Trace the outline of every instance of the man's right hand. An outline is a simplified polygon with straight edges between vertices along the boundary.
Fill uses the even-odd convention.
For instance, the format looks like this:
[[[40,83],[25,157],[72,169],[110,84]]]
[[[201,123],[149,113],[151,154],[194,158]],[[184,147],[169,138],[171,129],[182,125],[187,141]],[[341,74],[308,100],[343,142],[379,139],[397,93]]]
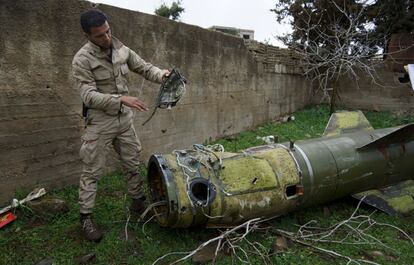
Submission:
[[[145,111],[149,110],[145,103],[137,98],[136,97],[128,96],[121,96],[121,98],[120,99],[123,105],[130,107],[139,111]]]

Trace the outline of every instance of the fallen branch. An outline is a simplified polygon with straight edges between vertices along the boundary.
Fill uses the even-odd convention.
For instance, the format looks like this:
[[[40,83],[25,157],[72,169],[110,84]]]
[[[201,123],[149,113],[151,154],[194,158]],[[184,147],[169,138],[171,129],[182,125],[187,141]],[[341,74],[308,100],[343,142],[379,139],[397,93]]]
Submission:
[[[194,250],[190,252],[185,256],[171,263],[170,264],[170,265],[177,264],[190,258],[194,255],[200,250],[206,246],[212,243],[217,241],[221,242],[224,238],[225,239],[238,230],[242,228],[245,228],[245,232],[242,236],[237,238],[236,241],[240,241],[241,240],[250,232],[250,228],[251,224],[257,223],[259,221],[263,219],[259,218],[255,218],[250,220],[249,220],[244,223],[226,231],[220,235],[205,242],[200,245]],[[166,257],[171,255],[171,253],[162,256],[153,262],[152,265],[156,264],[160,261],[164,259]],[[218,252],[216,248],[216,257]],[[222,244],[218,244],[218,248],[220,245]],[[242,261],[243,262],[244,261],[240,259],[240,261]],[[233,251],[235,251],[234,248]],[[245,255],[247,255],[246,252]]]
[[[249,257],[249,252],[259,256],[264,264],[272,264],[270,258],[271,256],[264,246],[258,242],[251,242],[246,237],[253,232],[267,232],[271,231],[292,241],[299,244],[313,249],[328,256],[346,260],[348,264],[371,264],[378,265],[378,263],[371,261],[352,257],[333,250],[314,245],[314,243],[322,244],[329,243],[356,245],[377,245],[395,252],[399,251],[387,245],[377,238],[369,234],[368,231],[376,226],[384,226],[392,228],[398,231],[410,240],[411,244],[414,245],[414,240],[405,232],[400,228],[393,225],[377,222],[372,219],[372,214],[368,215],[356,215],[364,199],[363,197],[349,218],[345,219],[327,227],[317,227],[317,220],[312,220],[299,227],[296,232],[291,232],[280,229],[276,229],[270,226],[260,226],[275,217],[267,219],[255,218],[247,221],[223,232],[218,236],[208,240],[201,244],[194,250],[187,252],[174,252],[166,254],[160,257],[151,264],[154,265],[172,255],[186,255],[168,264],[176,264],[185,261],[193,256],[199,251],[208,245],[216,242],[217,244],[212,262],[214,264],[219,252],[226,247],[240,263],[246,263],[250,264]],[[337,231],[345,234],[343,237],[338,239]],[[241,246],[243,242],[247,244],[248,249]],[[244,229],[243,233],[238,233],[239,229]]]
[[[278,229],[276,230],[275,230],[279,235],[284,236],[295,242],[300,244],[314,249],[322,253],[328,254],[329,256],[346,259],[348,261],[347,264],[359,264],[363,263],[379,265],[381,264],[365,260],[359,259],[354,259],[350,257],[331,250],[322,248],[303,241],[296,238],[294,233],[290,233],[286,231]]]
[[[8,206],[0,210],[0,215],[14,208],[16,208],[21,205],[22,205],[27,202],[38,198],[46,194],[46,190],[43,188],[39,188],[41,189],[36,189],[29,193],[25,198],[21,200],[13,199],[11,205]]]

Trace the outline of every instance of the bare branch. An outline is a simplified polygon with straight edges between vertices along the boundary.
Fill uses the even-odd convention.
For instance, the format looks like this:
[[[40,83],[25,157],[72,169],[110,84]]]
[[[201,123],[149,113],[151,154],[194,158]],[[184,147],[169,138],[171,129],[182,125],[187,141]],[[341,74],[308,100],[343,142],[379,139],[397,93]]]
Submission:
[[[334,244],[380,246],[394,252],[399,252],[397,250],[387,245],[371,234],[369,234],[370,230],[376,226],[385,226],[397,230],[410,240],[410,242],[414,247],[414,241],[408,234],[398,227],[388,224],[376,222],[372,217],[374,212],[369,215],[356,215],[362,203],[365,198],[362,198],[349,218],[345,219],[327,227],[317,227],[317,220],[312,220],[299,227],[296,232],[291,232],[275,228],[271,225],[264,225],[274,217],[268,219],[256,218],[234,227],[223,232],[218,236],[208,240],[201,244],[193,251],[185,252],[177,252],[169,253],[158,258],[153,265],[172,255],[180,254],[185,256],[169,263],[176,264],[186,261],[207,245],[217,242],[213,262],[214,265],[220,251],[226,249],[230,251],[238,264],[250,263],[249,257],[253,254],[261,259],[264,264],[273,264],[270,259],[271,255],[264,245],[258,242],[251,242],[247,237],[250,233],[263,231],[267,233],[272,231],[279,235],[287,238],[294,242],[318,251],[318,252],[329,256],[346,260],[348,264],[372,264],[377,265],[378,263],[372,261],[355,258],[320,246],[322,244]]]

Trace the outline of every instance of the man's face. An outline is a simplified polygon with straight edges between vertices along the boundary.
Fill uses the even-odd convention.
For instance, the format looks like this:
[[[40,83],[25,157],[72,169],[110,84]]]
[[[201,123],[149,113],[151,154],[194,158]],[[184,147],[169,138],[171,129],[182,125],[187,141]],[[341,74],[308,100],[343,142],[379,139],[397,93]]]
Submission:
[[[87,38],[92,42],[100,47],[104,49],[107,49],[111,47],[112,41],[112,37],[111,30],[107,21],[104,24],[98,27],[92,27],[90,31],[90,33],[86,33]]]

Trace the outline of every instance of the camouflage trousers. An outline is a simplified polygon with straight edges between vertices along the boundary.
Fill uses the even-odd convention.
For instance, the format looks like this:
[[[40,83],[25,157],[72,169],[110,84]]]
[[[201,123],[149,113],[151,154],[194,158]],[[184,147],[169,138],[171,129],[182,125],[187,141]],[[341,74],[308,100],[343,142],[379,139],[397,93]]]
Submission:
[[[82,174],[80,178],[79,195],[80,212],[84,214],[91,213],[94,207],[97,190],[97,182],[102,177],[107,147],[112,145],[117,153],[119,154],[123,170],[127,180],[129,194],[133,199],[143,197],[143,179],[137,171],[139,164],[139,154],[141,150],[141,144],[132,125],[127,129],[121,132],[103,133],[97,133],[93,127],[87,127],[82,139],[82,144],[80,150],[80,156],[83,166]]]

